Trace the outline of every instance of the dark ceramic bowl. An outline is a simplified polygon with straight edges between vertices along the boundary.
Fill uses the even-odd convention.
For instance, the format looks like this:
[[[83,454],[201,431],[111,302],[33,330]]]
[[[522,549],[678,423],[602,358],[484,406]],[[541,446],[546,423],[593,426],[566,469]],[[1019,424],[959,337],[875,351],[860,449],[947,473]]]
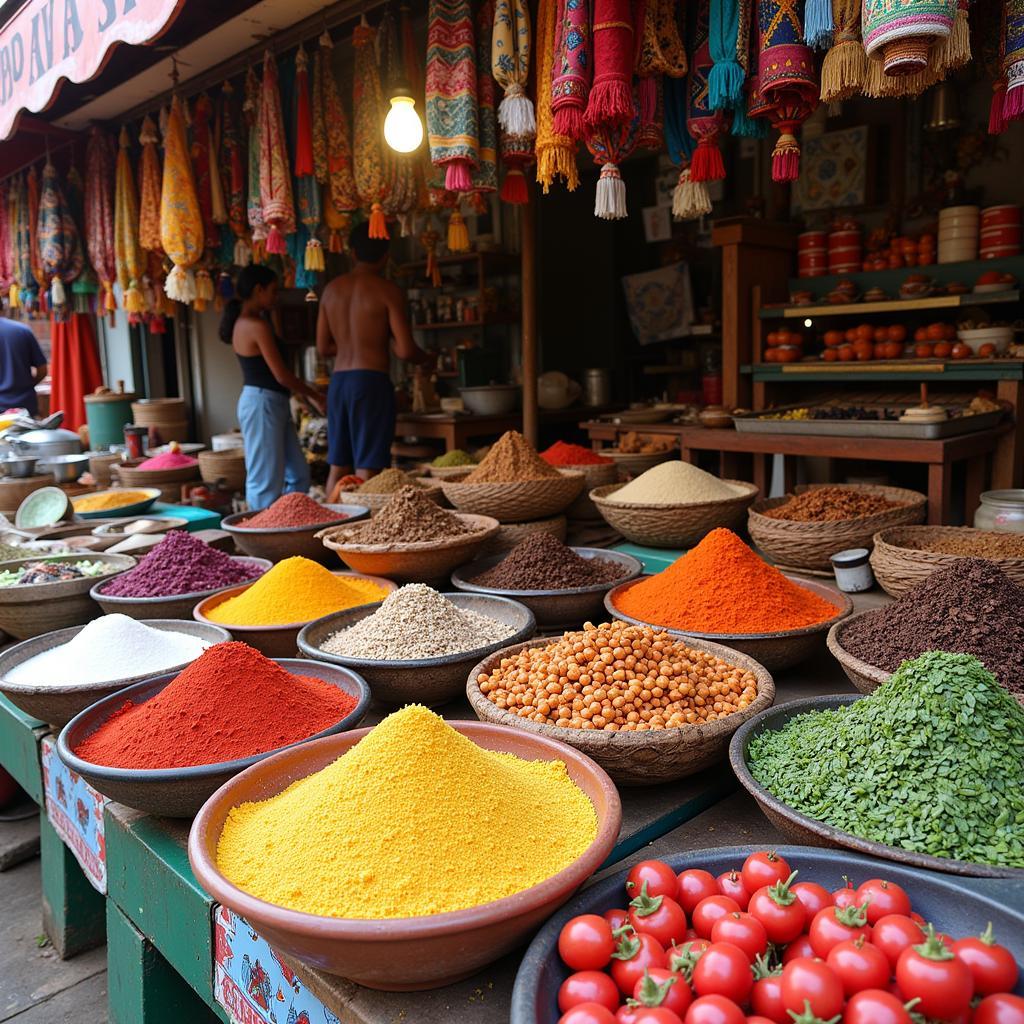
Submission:
[[[223,518],[219,527],[231,534],[237,546],[247,555],[268,560],[275,563],[289,557],[302,556],[326,565],[336,564],[333,554],[325,548],[315,534],[328,526],[346,525],[370,518],[370,508],[358,505],[333,504],[325,506],[338,515],[317,524],[291,527],[256,529],[245,528],[244,523],[256,513],[250,512],[236,513]]]
[[[301,659],[280,659],[276,662],[292,675],[317,677],[355,697],[358,703],[351,712],[331,727],[291,745],[233,761],[173,769],[123,769],[93,764],[78,757],[73,751],[128,700],[138,704],[147,701],[163,690],[179,674],[174,672],[149,679],[104,698],[76,716],[60,733],[57,746],[58,754],[67,767],[81,775],[96,790],[113,800],[149,814],[173,817],[192,817],[217,789],[234,776],[270,756],[317,739],[354,729],[363,718],[370,700],[369,686],[358,674],[346,669]]]

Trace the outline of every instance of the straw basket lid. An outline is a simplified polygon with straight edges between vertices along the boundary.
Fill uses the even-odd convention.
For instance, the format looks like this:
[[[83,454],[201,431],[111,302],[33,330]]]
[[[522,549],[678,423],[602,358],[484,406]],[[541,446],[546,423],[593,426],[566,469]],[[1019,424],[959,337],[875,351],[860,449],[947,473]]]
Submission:
[[[442,479],[441,486],[448,501],[461,512],[489,516],[503,523],[514,523],[553,516],[564,511],[581,492],[585,483],[585,474],[574,470],[559,470],[559,476],[520,481],[488,483],[454,482]]]
[[[848,626],[861,616],[857,615],[841,621],[832,626],[826,638],[826,644],[830,653],[834,656],[855,688],[862,693],[870,693],[890,678],[891,673],[861,660],[848,652],[842,645],[842,637]]]

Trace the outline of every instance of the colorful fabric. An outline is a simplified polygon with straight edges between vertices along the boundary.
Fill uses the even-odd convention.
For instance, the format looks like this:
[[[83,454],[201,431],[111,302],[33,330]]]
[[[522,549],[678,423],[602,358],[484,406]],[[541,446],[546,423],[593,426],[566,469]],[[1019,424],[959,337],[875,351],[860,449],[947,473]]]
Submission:
[[[552,68],[553,76],[550,87],[555,132],[576,140],[586,137],[585,115],[593,73],[593,46],[591,8],[592,0],[559,0],[555,45],[556,53]]]
[[[625,186],[618,166],[635,150],[640,122],[639,103],[634,93],[632,104],[633,115],[628,123],[610,126],[594,133],[587,141],[588,149],[600,170],[595,196],[595,217],[608,220],[622,219],[627,216]]]
[[[205,248],[218,248],[220,243],[219,229],[213,218],[213,198],[212,183],[215,170],[213,163],[211,124],[214,111],[212,102],[207,94],[203,93],[195,101],[192,107],[191,118],[192,137],[191,154],[198,201],[203,223],[204,241]]]
[[[660,152],[664,146],[664,119],[663,76],[638,78],[635,86],[639,107],[639,121],[637,135],[636,148],[649,150],[653,152]]]
[[[243,257],[241,261],[232,257],[232,261],[243,265],[247,260],[248,245],[245,241],[248,231],[246,215],[246,156],[241,127],[241,113],[235,91],[230,82],[225,81],[219,98],[220,142],[220,168],[227,209],[227,222],[237,243],[242,241],[242,248],[237,254]]]
[[[368,24],[360,24],[355,27],[352,40],[355,53],[353,89],[354,103],[354,178],[361,205],[369,211],[370,237],[389,238],[385,215],[382,205],[388,194],[391,175],[389,150],[383,139],[384,103],[374,48],[376,33]]]
[[[33,233],[30,227],[30,211],[28,189],[25,174],[19,174],[12,182],[12,215],[10,229],[13,243],[14,259],[13,266],[14,282],[17,288],[17,305],[31,309],[37,302],[38,286],[33,273]]]
[[[104,308],[109,312],[117,308],[113,288],[116,277],[116,266],[114,226],[115,159],[110,135],[94,127],[91,132],[86,151],[85,207],[85,235],[90,261],[102,284]]]
[[[426,82],[426,120],[431,160],[434,165],[445,167],[445,186],[450,192],[465,192],[472,188],[472,172],[479,163],[480,132],[479,127],[477,54],[472,6],[469,0],[431,0],[428,11]]]
[[[285,236],[294,233],[296,226],[295,210],[291,185],[291,177],[283,118],[277,64],[269,49],[264,55],[259,124],[259,186],[262,220],[268,229],[266,247],[268,253],[282,255],[287,251]]]
[[[398,218],[403,236],[409,236],[412,228],[411,217],[419,203],[420,197],[418,170],[421,164],[420,152],[401,153],[389,151],[390,177],[388,193],[382,205],[385,213]],[[379,62],[385,81],[392,83],[406,82],[397,20],[393,12],[388,9],[378,28],[379,52]]]
[[[67,301],[64,285],[72,282],[81,274],[84,264],[84,257],[76,225],[53,163],[48,160],[43,172],[37,224],[37,240],[43,283],[51,290],[50,303],[58,317],[65,316]]]
[[[661,74],[675,78],[684,78],[688,70],[685,48],[679,33],[675,0],[647,0],[644,12],[643,24],[636,69],[636,73],[642,77]]]
[[[708,78],[713,66],[710,50],[710,0],[699,0],[694,24],[687,82],[687,130],[696,143],[690,166],[690,179],[699,182],[724,179],[725,167],[719,147],[720,136],[726,125],[725,115],[711,106]]]
[[[69,318],[54,315],[51,327],[51,408],[64,411],[63,427],[75,431],[86,423],[84,396],[92,393],[104,383],[92,317],[82,313],[74,313]]]
[[[863,0],[862,20],[864,48],[869,57],[881,57],[885,75],[896,77],[912,74],[928,67],[930,51],[935,40],[947,37],[952,30],[957,11],[957,0]]]
[[[505,94],[498,108],[498,120],[501,131],[511,136],[532,137],[536,132],[535,108],[526,93],[529,81],[531,50],[531,23],[528,3],[524,0],[496,0],[491,37],[491,72]]]
[[[495,96],[496,84],[491,72],[491,51],[492,45],[490,37],[494,19],[494,0],[481,0],[476,10],[477,86],[479,144],[477,165],[472,172],[473,192],[486,193],[497,191],[498,128]]]
[[[537,163],[536,179],[546,195],[556,178],[562,178],[570,191],[574,191],[579,182],[578,169],[576,161],[576,142],[568,136],[555,131],[551,91],[558,16],[558,0],[539,0],[538,9],[537,51],[540,55],[540,64],[537,70],[537,83],[536,108],[537,130],[535,148]]]
[[[39,297],[40,308],[45,307],[45,288],[46,280],[41,259],[38,234],[40,201],[40,180],[37,166],[32,166],[28,173],[26,183],[28,210],[28,225],[30,240],[29,258],[33,279],[40,290]]]
[[[710,0],[709,11],[709,53],[714,63],[708,74],[709,105],[712,110],[733,109],[743,101],[744,71],[737,58],[737,40],[740,22],[740,5],[738,0]]]
[[[10,192],[10,181],[0,182],[0,290],[8,292],[14,280],[14,270],[12,236]]]
[[[859,94],[863,89],[867,73],[867,61],[860,35],[861,0],[832,0],[833,26],[833,44],[822,61],[820,97],[821,101],[830,103],[847,99]]]
[[[594,75],[587,102],[585,122],[593,134],[605,129],[628,124],[633,118],[635,111],[632,87],[632,76],[635,63],[635,42],[631,6],[629,0],[594,0],[593,19],[593,53]]]
[[[143,249],[152,252],[162,252],[160,229],[160,207],[162,187],[162,171],[160,163],[159,142],[156,124],[148,114],[143,120],[139,136],[141,151],[139,174],[139,242]]]
[[[294,146],[295,156],[294,169],[295,179],[294,192],[299,228],[293,241],[289,239],[289,250],[296,262],[298,287],[311,287],[316,281],[312,276],[299,278],[299,268],[311,275],[326,269],[322,245],[318,234],[322,218],[321,188],[316,178],[313,146],[312,113],[310,94],[309,61],[304,48],[300,44],[295,59],[294,104]]]
[[[123,126],[120,133],[115,179],[114,239],[116,275],[122,292],[124,306],[130,315],[140,315],[144,309],[144,301],[140,288],[140,280],[144,266],[142,251],[139,244],[139,210],[137,194],[129,156],[130,138],[127,128]]]
[[[202,218],[189,159],[183,111],[180,98],[173,96],[165,137],[165,158],[160,207],[161,240],[162,248],[174,265],[167,277],[165,288],[167,296],[175,301],[191,303],[196,297],[194,276],[191,269],[202,256],[204,238]]]
[[[314,60],[313,95],[313,132],[315,173],[318,181],[327,187],[329,203],[337,215],[358,209],[360,203],[353,172],[352,144],[348,117],[338,89],[333,67],[333,42],[326,31],[320,38],[318,50]]]
[[[969,16],[969,0],[958,0],[956,17],[950,34],[936,44],[933,60],[937,74],[941,77],[970,63],[972,58]]]
[[[1003,117],[1005,121],[1019,120],[1024,117],[1024,0],[1004,0],[1004,18],[1002,54],[1001,64],[1005,86],[1003,101]]]

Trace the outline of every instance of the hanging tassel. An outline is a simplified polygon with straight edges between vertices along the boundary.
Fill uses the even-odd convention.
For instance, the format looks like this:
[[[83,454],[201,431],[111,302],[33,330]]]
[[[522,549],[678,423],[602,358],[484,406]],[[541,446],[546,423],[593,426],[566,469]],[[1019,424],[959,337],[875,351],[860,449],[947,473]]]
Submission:
[[[583,109],[576,105],[562,106],[553,113],[553,127],[555,134],[565,136],[571,140],[578,141],[584,139],[587,133]]]
[[[529,194],[525,177],[521,169],[511,166],[507,171],[499,195],[501,200],[511,205],[526,205],[529,200]]]
[[[882,61],[874,58],[868,58],[867,67],[863,88],[863,94],[870,98],[880,98],[886,95],[886,78]]]
[[[708,75],[708,94],[709,104],[712,110],[717,110],[743,106],[743,87],[745,76],[742,68],[734,58],[724,61],[714,63]]]
[[[968,7],[968,0],[959,0],[957,12],[950,34],[939,41],[933,60],[937,68],[943,72],[953,71],[968,64],[972,59]]]
[[[574,192],[579,184],[579,172],[575,151],[565,146],[547,146],[538,147],[536,181],[542,185],[544,194],[548,194],[552,183],[558,178],[564,180],[567,191]]]
[[[772,177],[774,181],[779,182],[796,181],[799,177],[800,161],[800,150],[798,141],[788,128],[783,127],[772,154]]]
[[[1000,79],[993,83],[988,129],[988,133],[992,135],[1002,134],[1006,128],[1006,123],[1004,115],[1004,98],[1006,87],[1006,80]]]
[[[64,284],[60,277],[55,276],[52,280],[50,295],[51,306],[56,309],[65,306],[67,301]]]
[[[253,250],[245,238],[240,236],[236,240],[234,244],[232,260],[233,264],[242,267],[248,266],[252,262],[253,256]]]
[[[371,207],[371,211],[369,221],[369,237],[375,239],[389,239],[386,217],[379,202],[374,202]]]
[[[470,248],[468,229],[460,212],[456,209],[452,213],[449,219],[447,238],[447,246],[450,252],[455,253],[468,252]]]
[[[469,192],[472,188],[471,164],[466,160],[460,158],[447,162],[445,176],[445,190],[453,192]]]
[[[328,244],[328,251],[334,254],[342,254],[344,250],[343,240],[339,229],[331,229],[329,233]]]
[[[304,300],[307,303],[316,303],[320,300],[317,294],[311,287],[305,295]]]
[[[130,316],[140,314],[145,310],[145,301],[136,279],[132,278],[129,283],[129,286],[124,295],[124,307]]]
[[[190,304],[196,300],[196,284],[193,272],[179,265],[175,265],[169,273],[165,281],[164,292],[167,298],[174,301]]]
[[[148,328],[151,334],[158,335],[163,335],[167,333],[167,326],[165,317],[161,314],[155,314],[149,318],[148,324]]]
[[[306,245],[304,259],[304,269],[313,272],[321,272],[325,270],[325,261],[322,243],[316,238],[310,238]]]
[[[268,251],[267,246],[266,239],[258,239],[253,236],[252,243],[252,262],[259,264],[265,263]]]
[[[626,204],[626,188],[617,165],[609,162],[602,166],[595,194],[595,216],[601,219],[610,220],[625,219],[628,215]]]
[[[633,97],[630,82],[618,79],[599,81],[590,88],[584,121],[592,130],[601,126],[615,126],[628,123],[633,115]]]
[[[276,225],[271,225],[266,242],[266,252],[270,254],[279,255],[285,255],[287,252],[287,246],[284,235]]]
[[[865,83],[868,76],[868,58],[859,39],[851,35],[840,39],[828,52],[822,61],[820,99],[827,103],[851,98],[865,89]]]
[[[21,304],[19,287],[16,282],[12,282],[9,289],[8,299],[10,311],[20,308]]]
[[[533,104],[520,84],[514,82],[508,88],[498,108],[497,115],[499,124],[506,134],[517,136],[533,136],[536,132],[536,118]]]
[[[103,301],[105,311],[109,314],[115,313],[117,309],[117,305],[112,281],[103,281],[102,284],[104,294]]]
[[[832,5],[831,0],[807,0],[805,7],[804,28],[804,39],[807,45],[815,49],[823,49],[831,44],[834,29]]]
[[[715,137],[704,135],[700,140],[691,160],[691,178],[695,181],[723,180],[726,175],[723,159]]]
[[[745,102],[741,101],[733,111],[730,132],[733,136],[759,139],[768,138],[768,123],[760,118],[751,118],[747,112]]]
[[[1013,89],[1005,92],[1003,101],[1002,110],[1003,119],[1005,123],[1020,120],[1024,114],[1024,86],[1018,86]]]
[[[675,219],[680,220],[693,220],[712,212],[712,205],[707,187],[704,182],[696,182],[691,179],[689,168],[683,168],[680,173],[678,182],[673,194],[672,212]]]

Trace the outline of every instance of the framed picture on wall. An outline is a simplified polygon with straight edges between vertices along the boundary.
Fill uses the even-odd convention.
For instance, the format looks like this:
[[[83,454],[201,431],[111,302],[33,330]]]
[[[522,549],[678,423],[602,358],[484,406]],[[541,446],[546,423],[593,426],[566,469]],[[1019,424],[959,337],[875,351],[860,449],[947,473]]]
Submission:
[[[871,139],[870,126],[863,125],[839,131],[825,132],[815,136],[804,136],[801,142],[801,175],[792,193],[792,210],[795,213],[833,208],[861,207],[869,201],[868,184],[869,149]]]

